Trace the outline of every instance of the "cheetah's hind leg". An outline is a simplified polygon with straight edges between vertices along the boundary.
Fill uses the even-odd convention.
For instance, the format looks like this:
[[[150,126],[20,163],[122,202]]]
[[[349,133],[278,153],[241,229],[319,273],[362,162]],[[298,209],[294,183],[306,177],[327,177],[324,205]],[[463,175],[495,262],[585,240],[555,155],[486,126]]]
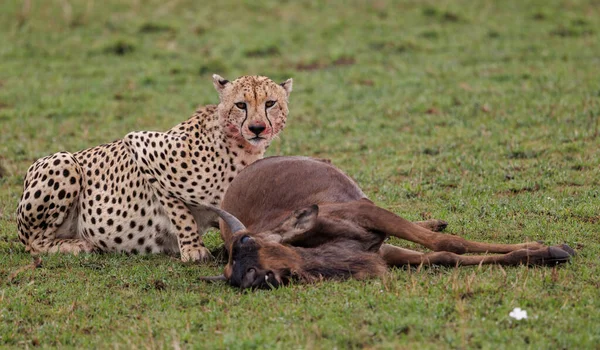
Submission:
[[[79,164],[72,154],[65,152],[61,152],[40,159],[33,164],[27,172],[24,184],[24,191],[17,209],[17,222],[19,239],[32,254],[43,253],[69,252],[75,254],[82,252],[90,252],[95,248],[92,244],[78,237],[77,230],[77,204],[81,189],[83,172]]]

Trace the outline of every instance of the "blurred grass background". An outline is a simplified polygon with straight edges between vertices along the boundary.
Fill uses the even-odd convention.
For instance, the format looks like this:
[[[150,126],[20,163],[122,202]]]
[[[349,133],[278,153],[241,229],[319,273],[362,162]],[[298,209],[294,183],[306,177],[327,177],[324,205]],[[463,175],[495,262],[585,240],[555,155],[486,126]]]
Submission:
[[[599,290],[600,164],[600,1],[532,1],[225,1],[8,0],[0,3],[0,313],[0,344],[7,346],[161,348],[165,347],[220,348],[596,348],[600,342]],[[580,252],[571,265],[560,268],[499,268],[393,270],[385,280],[331,282],[243,294],[224,285],[206,285],[196,280],[199,275],[219,273],[223,263],[196,266],[163,256],[88,255],[43,257],[43,268],[13,273],[31,261],[16,237],[15,212],[26,169],[35,159],[60,150],[75,151],[117,139],[133,130],[165,130],[189,117],[197,105],[219,102],[209,77],[214,72],[231,79],[241,75],[262,74],[280,81],[294,77],[288,125],[268,155],[304,155],[328,158],[358,181],[369,196],[380,205],[413,220],[434,217],[450,221],[448,231],[471,239],[504,242],[543,240],[551,244],[568,243]],[[528,310],[529,320],[517,322],[507,316],[515,306]],[[221,246],[217,233],[207,237],[212,249]]]

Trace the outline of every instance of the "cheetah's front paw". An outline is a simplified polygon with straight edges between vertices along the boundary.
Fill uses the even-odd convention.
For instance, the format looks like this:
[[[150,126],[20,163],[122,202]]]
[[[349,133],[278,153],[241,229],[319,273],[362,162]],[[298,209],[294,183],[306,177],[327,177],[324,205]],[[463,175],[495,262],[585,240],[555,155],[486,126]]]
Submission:
[[[204,247],[191,247],[182,251],[181,256],[181,260],[184,262],[190,262],[190,261],[194,262],[198,261],[199,262],[204,262],[208,261],[213,258],[213,257],[208,249]]]
[[[66,239],[62,240],[57,240],[54,245],[47,251],[50,253],[70,253],[74,255],[78,255],[80,253],[90,253],[94,251],[95,247],[89,242],[77,239]]]

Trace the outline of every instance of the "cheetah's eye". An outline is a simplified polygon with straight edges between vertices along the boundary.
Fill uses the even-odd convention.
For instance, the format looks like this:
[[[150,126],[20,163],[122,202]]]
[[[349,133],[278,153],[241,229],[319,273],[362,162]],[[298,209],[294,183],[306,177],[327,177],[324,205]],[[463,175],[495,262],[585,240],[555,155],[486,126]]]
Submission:
[[[266,102],[265,105],[268,109],[269,108],[275,105],[276,101],[270,100]]]
[[[240,109],[245,110],[246,108],[246,103],[244,102],[237,102],[239,103],[235,103],[236,107]]]

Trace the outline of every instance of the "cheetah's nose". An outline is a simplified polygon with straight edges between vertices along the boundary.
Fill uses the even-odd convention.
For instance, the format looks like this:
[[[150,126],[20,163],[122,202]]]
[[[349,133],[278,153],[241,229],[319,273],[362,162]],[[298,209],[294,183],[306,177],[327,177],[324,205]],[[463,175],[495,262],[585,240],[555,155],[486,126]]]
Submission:
[[[249,125],[248,129],[258,137],[266,128],[266,125],[263,123],[253,123]]]

